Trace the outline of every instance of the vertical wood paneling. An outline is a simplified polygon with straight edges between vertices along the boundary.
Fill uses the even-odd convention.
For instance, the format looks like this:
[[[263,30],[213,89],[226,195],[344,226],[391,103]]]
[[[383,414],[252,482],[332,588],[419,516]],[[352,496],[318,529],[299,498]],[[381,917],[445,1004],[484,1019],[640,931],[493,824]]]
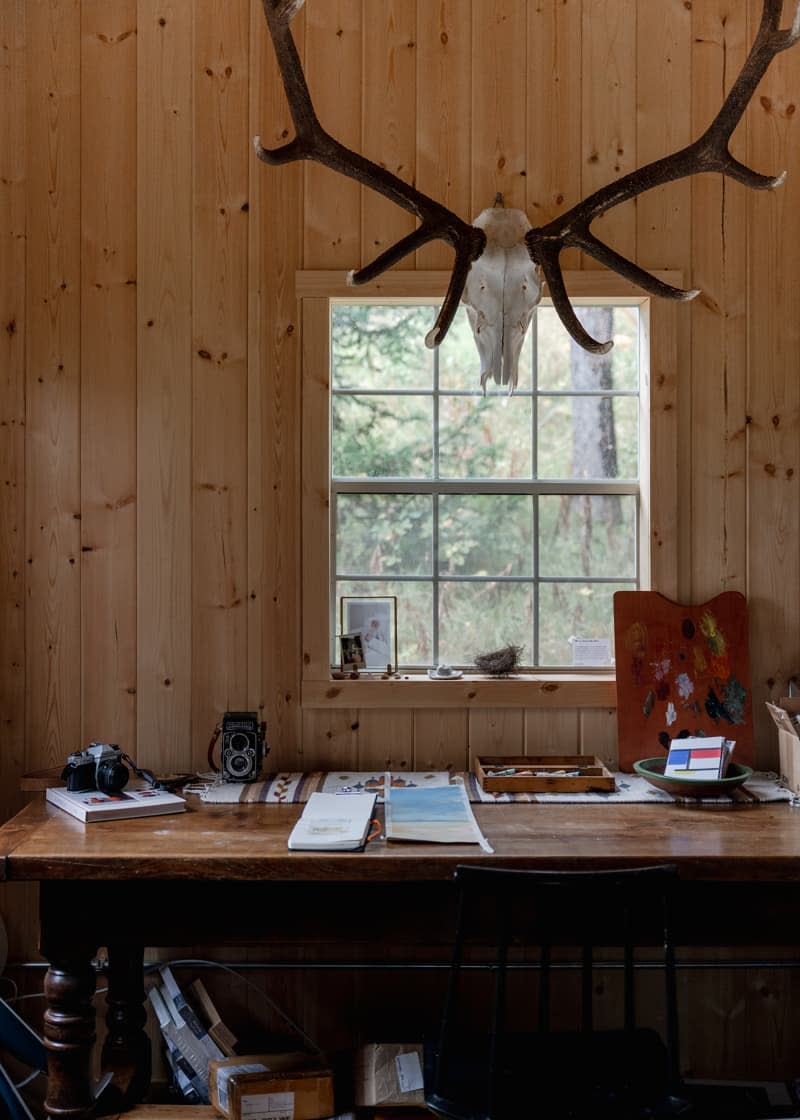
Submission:
[[[758,760],[774,758],[775,733],[761,701],[786,695],[787,678],[796,674],[800,665],[800,642],[796,622],[800,608],[800,477],[800,327],[796,312],[800,297],[800,180],[795,79],[798,72],[798,59],[784,56],[761,84],[757,103],[748,118],[749,163],[770,175],[792,167],[783,185],[773,192],[753,192],[748,199],[747,215],[754,252],[749,254],[748,322],[748,496],[747,593],[751,603],[763,605],[750,613],[750,634]],[[751,35],[755,32],[761,5],[750,3]]]
[[[311,92],[320,121],[329,133],[351,149],[362,151],[362,0],[330,0],[325,5],[308,5],[305,22],[305,60]],[[303,267],[353,269],[361,265],[361,189],[357,183],[309,161],[305,164],[303,236]],[[292,24],[299,47],[301,22],[297,18]],[[270,173],[279,177],[286,174],[286,169],[280,168]],[[289,120],[286,136],[292,136],[293,127]]]
[[[81,186],[82,190],[81,259],[81,497],[82,643],[93,669],[82,677],[82,742],[103,741],[118,743],[126,750],[136,750],[136,724],[136,150],[130,139],[136,132],[136,0],[83,0],[81,11]]]
[[[298,755],[298,768],[307,771],[318,769],[351,771],[356,769],[358,756],[358,714],[354,711],[342,709],[319,710],[315,709],[305,709],[302,714],[302,742]]]
[[[530,755],[569,754],[578,753],[580,740],[579,727],[579,714],[577,710],[534,710],[530,709],[525,711],[525,725],[524,732],[525,748],[524,753]]]
[[[247,335],[248,304],[247,283],[249,161],[253,158],[248,125],[250,0],[236,0],[209,10],[200,4],[195,37],[194,136],[193,321],[193,454],[192,689],[193,765],[202,769],[205,743],[225,710],[248,710],[247,572],[248,394]]]
[[[416,174],[416,0],[364,0],[365,14],[363,29],[364,55],[364,86],[372,92],[363,101],[363,151],[379,164],[406,181],[413,182]],[[362,261],[366,264],[414,229],[417,224],[415,217],[374,191],[365,190],[362,200]],[[398,268],[414,268],[414,254],[399,262]]]
[[[580,754],[598,757],[609,769],[616,769],[618,762],[618,745],[616,711],[612,710],[585,710],[580,713]]]
[[[27,121],[28,155],[26,301],[26,735],[29,746],[27,766],[56,765],[80,739],[81,654],[80,559],[80,6],[77,0],[48,0],[26,7],[28,39],[28,90]]]
[[[639,17],[637,32],[637,162],[640,166],[680,149],[693,139],[691,113],[691,7],[682,0],[667,0],[647,9],[647,18]],[[679,433],[688,429],[691,397],[690,358],[690,311],[680,304],[660,311],[670,316],[671,338],[677,339],[677,353],[671,345],[661,352],[654,345],[652,353],[668,353],[662,368],[651,368],[652,408],[661,412],[659,435],[669,434],[669,446],[650,446],[650,467],[656,495],[664,486],[685,496],[690,491],[691,457],[684,447],[678,454]],[[683,286],[692,287],[691,199],[692,179],[686,179],[640,195],[636,204],[636,242],[638,262],[647,268],[673,269],[681,273]],[[652,514],[652,585],[674,600],[689,595],[689,535],[680,533],[678,523],[664,524],[663,514],[656,501]]]
[[[465,220],[472,220],[470,192],[471,136],[471,0],[421,0],[417,5],[417,103],[420,109],[416,114],[417,173],[416,184],[419,189],[448,207]],[[453,261],[453,250],[438,240],[417,253],[417,267],[425,269],[451,268]]]
[[[636,92],[636,159],[639,166],[679,150],[692,140],[691,31],[691,7],[682,0],[663,0],[657,5],[647,7],[646,18],[640,13],[637,25],[636,61],[637,65]],[[642,194],[637,200],[637,229],[636,244],[639,263],[650,269],[674,269],[688,274],[691,257],[691,179],[685,179]]]
[[[421,771],[450,769],[458,772],[467,769],[469,761],[468,736],[468,715],[467,711],[429,710],[415,710],[414,715],[414,770]]]
[[[301,261],[303,217],[301,168],[297,163],[281,169],[269,168],[252,157],[250,164],[251,212],[249,250],[250,302],[249,321],[248,402],[250,609],[248,674],[250,702],[262,704],[272,751],[271,766],[295,768],[300,737],[299,686],[302,657],[299,598],[301,497],[300,490],[300,386],[298,357],[299,335],[293,277]],[[266,30],[261,0],[250,0],[253,46],[251,132],[262,136],[266,146],[276,146],[287,123],[288,110]],[[301,43],[304,25],[302,15],[294,25]]]
[[[24,583],[25,561],[25,353],[26,331],[25,303],[26,163],[26,0],[16,0],[0,6],[0,102],[6,107],[0,117],[0,262],[0,408],[0,626],[3,636],[0,646],[0,721],[4,743],[0,756],[0,821],[7,819],[22,803],[15,784],[25,765],[25,602]]]
[[[637,167],[636,136],[636,107],[637,101],[636,56],[638,6],[636,0],[617,0],[612,4],[583,4],[582,55],[582,73],[583,161],[582,194],[586,195]],[[634,205],[626,204],[609,211],[593,224],[593,232],[625,257],[636,257],[636,217]],[[587,257],[583,267],[597,267],[595,262]]]
[[[414,726],[413,713],[406,709],[386,709],[376,710],[369,709],[358,712],[358,770],[395,771],[412,770],[414,757]]]
[[[703,233],[694,240],[691,285],[702,290],[692,305],[691,504],[689,531],[693,543],[691,561],[693,601],[699,602],[724,590],[745,590],[745,545],[746,523],[745,490],[745,409],[747,377],[745,347],[746,241],[741,235],[746,226],[745,191],[740,185],[716,176],[696,176],[692,183],[692,228]],[[744,60],[747,34],[747,6],[724,0],[712,0],[692,7],[692,77],[693,135],[699,135],[716,115]],[[731,150],[742,158],[742,129],[736,130]]]
[[[527,120],[526,209],[533,226],[543,225],[578,202],[582,192],[581,157],[582,153],[581,60],[582,0],[548,0],[528,7]],[[578,250],[568,250],[560,257],[563,268],[579,268]]]
[[[526,3],[522,0],[473,0],[472,13],[473,64],[472,69],[472,191],[471,214],[473,218],[483,210],[493,205],[496,193],[501,193],[506,207],[524,208],[526,201],[526,104],[521,92],[524,88],[526,37]]]
[[[194,23],[192,6],[172,0],[139,0],[138,17],[138,453],[138,572],[137,637],[138,689],[137,720],[140,763],[178,771],[191,765],[191,586],[192,564],[191,486],[192,362],[192,76]]]
[[[523,730],[524,726],[524,712],[520,709],[477,709],[469,711],[469,756],[468,769],[472,768],[475,758],[481,755],[520,754],[524,752]]]

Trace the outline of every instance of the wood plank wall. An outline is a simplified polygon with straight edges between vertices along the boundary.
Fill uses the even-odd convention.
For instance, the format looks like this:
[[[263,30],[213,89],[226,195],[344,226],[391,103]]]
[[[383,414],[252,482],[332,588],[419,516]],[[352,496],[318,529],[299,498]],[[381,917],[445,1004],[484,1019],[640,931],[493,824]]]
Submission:
[[[226,708],[258,708],[268,721],[274,766],[463,765],[472,748],[576,745],[614,757],[614,711],[304,711],[300,708],[301,469],[298,317],[293,285],[296,269],[351,269],[412,227],[407,214],[314,164],[269,169],[252,156],[252,135],[273,147],[292,132],[258,0],[3,0],[0,17],[0,817],[19,807],[19,773],[54,764],[91,739],[115,741],[161,771],[202,767],[214,723]],[[756,31],[761,0],[309,0],[294,26],[318,109],[329,131],[472,218],[499,192],[541,223],[614,176],[688,142],[715,114]],[[678,269],[703,295],[679,309],[678,362],[660,374],[677,382],[679,570],[671,592],[694,602],[731,588],[749,596],[758,761],[775,763],[774,735],[760,711],[800,670],[800,148],[796,108],[800,50],[776,60],[734,138],[734,150],[762,170],[791,172],[779,192],[756,194],[711,175],[656,191],[602,218],[602,233],[649,268]],[[450,252],[433,244],[399,267],[447,268]],[[596,267],[573,252],[564,259],[569,268]]]

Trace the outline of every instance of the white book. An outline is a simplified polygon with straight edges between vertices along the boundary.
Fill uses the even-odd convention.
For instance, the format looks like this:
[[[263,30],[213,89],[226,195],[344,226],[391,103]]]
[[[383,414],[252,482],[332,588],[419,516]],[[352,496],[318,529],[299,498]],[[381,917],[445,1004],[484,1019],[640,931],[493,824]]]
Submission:
[[[62,787],[48,787],[46,791],[47,801],[84,822],[160,815],[181,811],[186,808],[185,798],[171,792],[153,789],[145,783],[113,794],[106,794],[97,790],[78,792],[72,792]]]
[[[334,793],[312,792],[304,807],[301,816],[290,833],[288,844],[289,850],[316,850],[347,851],[358,850],[365,844],[373,814],[376,798],[375,793]]]

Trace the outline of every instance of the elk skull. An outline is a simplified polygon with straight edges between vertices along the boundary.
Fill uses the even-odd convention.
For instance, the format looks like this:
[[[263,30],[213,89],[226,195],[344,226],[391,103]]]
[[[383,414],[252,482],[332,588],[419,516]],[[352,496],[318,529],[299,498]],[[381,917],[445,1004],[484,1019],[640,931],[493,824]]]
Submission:
[[[483,230],[486,236],[486,246],[482,254],[472,265],[465,284],[463,300],[481,361],[480,382],[483,392],[490,377],[498,384],[507,385],[511,394],[518,382],[518,365],[522,346],[535,309],[542,296],[542,273],[538,265],[532,260],[525,241],[525,235],[532,226],[523,210],[506,209],[496,203],[494,207],[485,209],[473,222],[474,226]]]

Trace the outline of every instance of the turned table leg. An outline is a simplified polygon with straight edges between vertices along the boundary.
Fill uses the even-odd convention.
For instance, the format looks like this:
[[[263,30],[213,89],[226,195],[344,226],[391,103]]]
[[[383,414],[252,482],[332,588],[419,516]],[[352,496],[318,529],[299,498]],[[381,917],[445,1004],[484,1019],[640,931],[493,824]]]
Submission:
[[[92,958],[96,950],[87,946],[79,953],[75,951],[66,956],[51,959],[44,983],[44,993],[47,1005],[44,1014],[44,1040],[48,1055],[48,1084],[44,1107],[48,1116],[62,1120],[77,1120],[88,1115],[93,1103],[92,1092],[92,1056],[95,1039],[95,1011],[92,1003],[96,985]]]
[[[143,974],[143,948],[122,947],[118,945],[108,945],[109,966],[107,1003],[109,1009],[106,1016],[108,1034],[102,1050],[102,1069],[115,1072],[113,1084],[121,1093],[125,1106],[140,1102],[149,1088],[151,1079],[151,1052],[149,1039],[144,1030],[147,1016],[144,1004],[146,997]]]

